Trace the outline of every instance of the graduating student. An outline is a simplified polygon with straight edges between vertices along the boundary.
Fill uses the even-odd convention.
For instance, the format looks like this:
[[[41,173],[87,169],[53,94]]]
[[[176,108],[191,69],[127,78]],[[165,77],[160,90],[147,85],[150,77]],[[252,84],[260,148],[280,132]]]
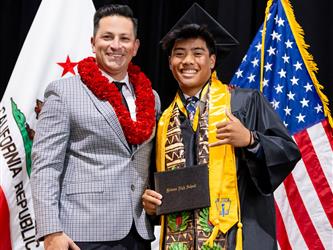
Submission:
[[[258,90],[233,88],[220,82],[214,70],[216,58],[237,42],[230,34],[198,5],[194,4],[163,39],[163,47],[168,51],[170,68],[179,85],[179,90],[170,106],[165,110],[159,121],[157,136],[157,171],[172,171],[176,169],[190,167],[197,164],[208,164],[209,174],[209,185],[210,207],[168,214],[162,217],[161,249],[243,249],[264,250],[277,249],[274,201],[273,192],[292,170],[300,158],[299,150],[276,113]],[[163,204],[163,197],[154,190],[147,189],[142,197],[144,207],[148,214],[155,214],[157,206]],[[202,197],[193,197],[194,200]]]

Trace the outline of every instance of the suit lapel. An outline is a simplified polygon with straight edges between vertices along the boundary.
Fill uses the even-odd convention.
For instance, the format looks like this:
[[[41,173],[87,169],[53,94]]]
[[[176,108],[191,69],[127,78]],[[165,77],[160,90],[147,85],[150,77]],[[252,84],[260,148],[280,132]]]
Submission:
[[[83,86],[86,92],[97,109],[103,116],[107,122],[117,135],[122,143],[125,145],[129,152],[131,152],[130,146],[128,144],[121,126],[116,114],[113,108],[109,102],[100,100],[90,91],[86,85],[82,83]]]

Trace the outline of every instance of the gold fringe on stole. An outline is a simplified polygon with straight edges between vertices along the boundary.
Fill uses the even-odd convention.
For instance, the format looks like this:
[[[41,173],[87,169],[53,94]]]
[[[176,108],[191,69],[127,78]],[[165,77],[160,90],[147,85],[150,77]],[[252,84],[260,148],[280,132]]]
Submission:
[[[313,57],[307,50],[310,46],[305,43],[304,36],[304,31],[296,20],[294,13],[293,8],[289,0],[279,0],[281,3],[285,12],[289,24],[302,58],[305,66],[307,70],[315,88],[319,97],[323,104],[324,114],[328,119],[330,125],[333,129],[333,119],[328,106],[329,101],[326,95],[322,92],[323,86],[319,82],[316,76],[318,69],[317,65],[314,61]],[[273,1],[274,0],[269,0],[267,4],[264,24],[262,36],[261,65],[260,92],[262,92],[263,69],[264,55],[263,57],[264,51],[264,43],[266,35],[266,23],[268,14]]]

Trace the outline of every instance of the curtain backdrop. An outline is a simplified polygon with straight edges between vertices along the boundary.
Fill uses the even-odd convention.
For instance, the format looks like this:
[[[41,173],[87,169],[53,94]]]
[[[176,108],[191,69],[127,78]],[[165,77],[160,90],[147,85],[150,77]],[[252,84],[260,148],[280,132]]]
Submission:
[[[168,67],[167,56],[160,47],[159,41],[191,5],[195,2],[191,0],[131,0],[125,1],[93,0],[96,8],[108,3],[119,3],[128,4],[133,10],[135,15],[139,20],[139,37],[141,41],[141,46],[138,54],[134,60],[150,78],[154,87],[161,96],[163,109],[169,104],[176,90],[177,86]],[[220,58],[218,73],[223,82],[228,83],[239,65],[260,25],[263,21],[266,1],[260,0],[198,0],[197,2],[203,7],[225,27],[241,43],[225,58]],[[318,78],[325,88],[324,93],[329,97],[331,110],[333,110],[333,66],[331,58],[333,58],[333,32],[331,19],[333,11],[332,0],[309,0],[305,1],[297,0],[290,0],[294,8],[296,18],[305,31],[305,40],[311,46],[309,50],[312,54],[319,67]],[[1,32],[0,47],[0,96],[2,97],[24,40],[41,0],[1,0],[0,27]]]

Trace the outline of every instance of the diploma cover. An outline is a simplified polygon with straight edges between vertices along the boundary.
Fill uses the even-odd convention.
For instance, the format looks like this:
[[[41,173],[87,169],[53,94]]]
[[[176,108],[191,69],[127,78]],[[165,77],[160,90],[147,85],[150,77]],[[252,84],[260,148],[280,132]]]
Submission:
[[[208,166],[206,165],[198,165],[167,171],[154,173],[155,190],[163,196],[161,206],[157,206],[156,213],[157,215],[201,208],[210,206],[209,183],[208,170]]]

